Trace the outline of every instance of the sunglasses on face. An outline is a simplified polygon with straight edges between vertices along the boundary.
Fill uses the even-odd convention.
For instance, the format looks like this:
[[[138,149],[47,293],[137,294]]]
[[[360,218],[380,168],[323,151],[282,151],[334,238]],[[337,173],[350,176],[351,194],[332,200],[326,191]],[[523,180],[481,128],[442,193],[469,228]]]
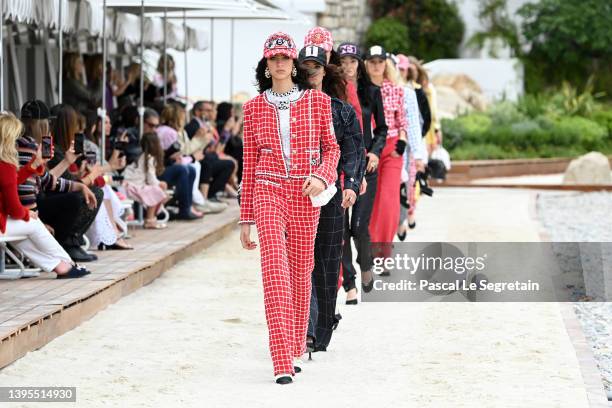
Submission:
[[[149,122],[145,122],[149,127],[154,128],[155,128],[155,129],[159,127],[160,125],[157,123],[154,124]]]

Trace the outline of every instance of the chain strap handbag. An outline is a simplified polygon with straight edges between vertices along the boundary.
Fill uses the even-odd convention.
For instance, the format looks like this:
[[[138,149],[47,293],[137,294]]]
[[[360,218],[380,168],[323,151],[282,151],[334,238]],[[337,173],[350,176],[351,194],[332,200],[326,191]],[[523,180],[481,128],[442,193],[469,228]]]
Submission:
[[[320,207],[324,206],[336,195],[337,189],[335,183],[332,183],[323,191],[319,194],[315,196],[310,196],[311,202],[314,207]],[[308,108],[309,110],[308,114],[309,120],[309,146],[312,146],[313,135],[312,124],[312,89],[309,93],[309,104]],[[313,149],[311,149],[310,157],[309,162],[309,177],[311,180],[313,176],[312,172],[313,160]]]

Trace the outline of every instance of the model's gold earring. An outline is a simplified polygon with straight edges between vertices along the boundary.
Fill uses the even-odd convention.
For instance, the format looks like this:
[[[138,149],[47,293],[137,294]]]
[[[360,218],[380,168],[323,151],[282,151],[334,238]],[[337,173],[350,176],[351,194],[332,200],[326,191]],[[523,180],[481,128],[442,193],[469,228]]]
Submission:
[[[264,74],[266,78],[270,78],[271,76],[270,71],[268,67],[266,67]]]
[[[292,70],[292,76],[295,77],[297,76],[297,70],[295,66],[294,66]]]

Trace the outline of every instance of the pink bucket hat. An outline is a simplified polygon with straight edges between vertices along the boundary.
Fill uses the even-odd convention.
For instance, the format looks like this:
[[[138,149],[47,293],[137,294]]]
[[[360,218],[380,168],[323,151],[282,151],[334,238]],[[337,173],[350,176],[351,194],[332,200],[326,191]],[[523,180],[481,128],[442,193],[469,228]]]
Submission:
[[[398,54],[397,57],[399,61],[397,65],[398,68],[401,69],[408,69],[410,65],[410,63],[408,57],[402,54]]]
[[[333,41],[331,33],[326,29],[322,27],[315,27],[310,29],[306,35],[304,41],[304,46],[314,45],[323,48],[326,52],[330,52],[333,48]]]
[[[285,33],[281,32],[276,32],[268,37],[264,45],[264,58],[270,58],[276,55],[281,54],[285,55],[292,59],[297,59],[297,51],[295,43],[291,36]]]

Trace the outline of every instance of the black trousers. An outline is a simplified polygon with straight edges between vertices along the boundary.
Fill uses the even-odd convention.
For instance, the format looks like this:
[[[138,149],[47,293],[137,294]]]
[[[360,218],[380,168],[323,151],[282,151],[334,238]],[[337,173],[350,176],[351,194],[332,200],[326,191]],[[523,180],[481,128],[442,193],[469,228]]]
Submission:
[[[81,192],[58,193],[50,192],[40,195],[37,199],[38,214],[41,221],[54,229],[56,240],[64,247],[75,247],[84,244],[83,235],[89,228],[93,222],[103,202],[104,192],[99,187],[90,187],[96,197],[97,205],[94,209],[88,207]]]
[[[366,173],[367,188],[365,193],[359,197],[353,207],[350,222],[347,216],[344,225],[344,246],[342,256],[343,280],[343,286],[346,292],[355,288],[356,271],[352,261],[352,252],[350,238],[353,237],[357,252],[357,262],[363,272],[371,269],[373,264],[369,229],[369,225],[375,197],[377,186],[377,181],[378,173],[376,171],[371,173]]]
[[[238,163],[238,170],[237,174],[238,182],[240,182],[242,178],[243,162],[243,142],[241,137],[237,136],[232,136],[226,144],[224,151],[226,154],[234,158]]]
[[[214,198],[217,192],[221,192],[225,190],[225,186],[228,182],[234,170],[234,162],[230,160],[220,159],[217,153],[206,153],[204,158],[201,162],[202,167],[200,177],[200,184],[208,184],[210,185],[207,198]]]
[[[342,255],[342,243],[344,231],[344,216],[345,210],[341,207],[342,199],[342,189],[338,187],[338,192],[327,205],[322,207],[315,242],[314,256],[315,264],[312,276],[312,289],[309,324],[307,334],[315,339],[315,350],[325,351],[330,342],[333,331],[333,327],[338,321],[335,316],[335,311],[340,264]]]

